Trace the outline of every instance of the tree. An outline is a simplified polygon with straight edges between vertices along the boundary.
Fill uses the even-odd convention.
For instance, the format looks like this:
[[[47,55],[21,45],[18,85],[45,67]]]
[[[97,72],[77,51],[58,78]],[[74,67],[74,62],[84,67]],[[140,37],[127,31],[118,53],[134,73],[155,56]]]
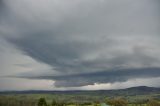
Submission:
[[[38,106],[47,106],[47,104],[45,98],[40,98],[38,102]]]
[[[112,99],[110,100],[106,100],[106,103],[112,106],[127,106],[127,101],[123,99]]]
[[[114,102],[114,99],[105,98],[105,103],[109,105],[113,106]]]

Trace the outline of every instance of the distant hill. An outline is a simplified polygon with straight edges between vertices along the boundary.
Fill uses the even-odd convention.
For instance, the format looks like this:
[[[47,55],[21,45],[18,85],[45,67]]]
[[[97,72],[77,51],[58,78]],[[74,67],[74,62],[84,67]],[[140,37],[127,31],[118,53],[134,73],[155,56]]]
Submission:
[[[99,95],[103,96],[107,95],[108,96],[128,96],[143,95],[156,94],[160,94],[160,88],[151,87],[143,86],[139,86],[137,87],[133,87],[124,89],[112,90],[96,90],[92,91],[92,90],[87,91],[89,90],[85,91],[81,90],[76,91],[78,90],[68,91],[48,91],[38,90],[22,91],[10,91],[0,92],[0,94],[64,94],[68,95],[66,94],[71,95],[71,94],[74,95],[90,95],[99,96]]]
[[[137,87],[133,87],[121,90],[117,90],[120,91],[124,94],[129,95],[141,95],[152,94],[156,94],[160,93],[160,88],[151,87],[143,86],[139,86]]]
[[[144,86],[140,86],[138,87],[133,87],[125,89],[123,90],[130,91],[142,92],[146,93],[145,92],[147,93],[152,92],[150,93],[155,92],[159,92],[160,90],[160,88],[150,87]]]

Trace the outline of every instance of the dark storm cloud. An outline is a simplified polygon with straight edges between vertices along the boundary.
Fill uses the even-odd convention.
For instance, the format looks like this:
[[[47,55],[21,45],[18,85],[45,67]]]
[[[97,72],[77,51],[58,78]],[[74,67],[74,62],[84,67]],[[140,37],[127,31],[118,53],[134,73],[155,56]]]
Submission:
[[[27,76],[24,78],[39,79],[44,79],[55,80],[55,86],[60,87],[73,87],[77,86],[77,87],[81,86],[90,85],[94,85],[96,83],[111,83],[120,82],[124,82],[130,79],[143,78],[148,78],[159,77],[160,75],[160,68],[141,68],[137,69],[117,69],[105,71],[99,72],[90,73],[86,74],[76,74],[72,75],[58,76],[39,76],[35,77],[29,76],[27,78]]]
[[[49,65],[58,72],[58,75],[54,74],[50,76],[43,76],[44,73],[38,73],[39,76],[35,76],[31,75],[26,78],[50,79],[55,80],[55,85],[69,87],[91,85],[95,83],[112,83],[120,81],[121,82],[131,79],[149,77],[159,77],[160,73],[159,68],[151,68],[160,66],[160,56],[158,56],[160,52],[159,48],[160,42],[159,32],[160,26],[159,21],[160,17],[159,12],[159,5],[157,0],[149,1],[151,0],[124,0],[120,1],[116,0],[115,1],[107,0],[96,1],[88,0],[89,1],[81,0],[77,0],[70,3],[63,0],[62,1],[54,0],[55,1],[48,0],[45,2],[40,0],[38,5],[36,1],[28,0],[19,1],[19,0],[12,1],[6,0],[5,5],[5,12],[7,9],[7,17],[3,16],[1,20],[5,23],[0,25],[0,29],[3,34],[2,36],[10,43],[14,45],[17,49],[22,51],[24,55],[26,55],[38,61]],[[7,28],[7,31],[3,30]]]
[[[85,42],[77,41],[72,40],[72,38],[66,39],[68,38],[59,38],[55,36],[51,36],[46,34],[43,32],[41,33],[28,35],[24,37],[22,37],[18,39],[7,39],[14,44],[26,54],[32,57],[38,61],[40,61],[48,64],[55,67],[53,68],[59,71],[73,72],[73,71],[77,72],[80,71],[80,74],[83,70],[84,72],[89,69],[87,68],[93,67],[92,63],[91,62],[91,66],[89,66],[90,62],[81,60],[81,56],[82,56],[85,54],[87,54],[93,51],[94,53],[94,49],[96,49],[98,45],[97,46],[97,43],[93,43],[89,41]],[[103,42],[102,44],[98,42],[98,43],[99,44],[103,45]],[[109,45],[110,45],[110,41],[108,41]],[[107,43],[107,42],[105,43],[106,45]],[[95,69],[90,70],[91,71]],[[95,64],[97,64],[96,62]],[[35,36],[32,36],[33,35]]]
[[[159,59],[156,57],[150,54],[149,54],[145,52],[150,52],[150,49],[143,47],[139,46],[135,46],[131,47],[132,53],[128,53],[127,51],[123,51],[122,53],[117,53],[113,50],[111,50],[114,54],[107,53],[114,57],[110,58],[106,57],[106,55],[102,56],[101,55],[93,60],[88,60],[83,57],[85,54],[89,55],[93,53],[97,53],[98,49],[98,47],[105,45],[105,50],[107,47],[107,51],[104,52],[110,51],[110,47],[111,47],[113,42],[107,41],[109,42],[90,42],[89,40],[86,42],[77,41],[71,40],[72,38],[67,39],[61,38],[59,38],[55,36],[46,35],[45,32],[40,32],[42,33],[28,35],[24,37],[13,39],[7,39],[14,44],[26,54],[24,55],[28,55],[32,57],[38,61],[43,62],[52,66],[58,71],[63,73],[64,71],[68,73],[68,74],[77,73],[85,73],[99,71],[107,70],[111,68],[125,68],[146,67],[154,67],[154,63],[159,63]],[[42,35],[44,34],[45,36]]]

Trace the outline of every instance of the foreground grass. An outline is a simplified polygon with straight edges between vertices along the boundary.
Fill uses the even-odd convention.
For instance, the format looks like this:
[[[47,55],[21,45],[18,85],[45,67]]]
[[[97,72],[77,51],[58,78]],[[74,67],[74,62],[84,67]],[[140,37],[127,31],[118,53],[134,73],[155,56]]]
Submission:
[[[107,96],[94,95],[82,94],[77,95],[73,94],[1,94],[0,97],[0,106],[37,106],[37,105],[39,98],[45,98],[46,101],[49,106],[51,106],[53,99],[58,101],[61,102],[68,103],[64,106],[79,106],[74,104],[91,103],[91,105],[82,105],[85,106],[94,106],[96,105],[94,103],[98,101],[100,103],[101,103],[105,102],[106,98],[110,98]],[[159,98],[160,98],[160,94],[150,94],[148,95],[142,95],[124,96],[116,96],[116,98],[123,98],[127,100],[128,104],[127,106],[138,106],[138,105],[134,104],[137,102],[152,99],[156,99],[160,101]],[[142,102],[140,106],[147,106],[147,104],[146,103],[142,104]],[[95,106],[101,106],[99,104]]]

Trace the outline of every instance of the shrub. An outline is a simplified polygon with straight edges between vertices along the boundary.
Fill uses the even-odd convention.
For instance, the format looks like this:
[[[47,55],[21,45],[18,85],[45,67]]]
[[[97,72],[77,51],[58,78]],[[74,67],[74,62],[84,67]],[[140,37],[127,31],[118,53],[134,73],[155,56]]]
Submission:
[[[38,106],[47,106],[47,104],[45,98],[40,98],[38,102]]]

